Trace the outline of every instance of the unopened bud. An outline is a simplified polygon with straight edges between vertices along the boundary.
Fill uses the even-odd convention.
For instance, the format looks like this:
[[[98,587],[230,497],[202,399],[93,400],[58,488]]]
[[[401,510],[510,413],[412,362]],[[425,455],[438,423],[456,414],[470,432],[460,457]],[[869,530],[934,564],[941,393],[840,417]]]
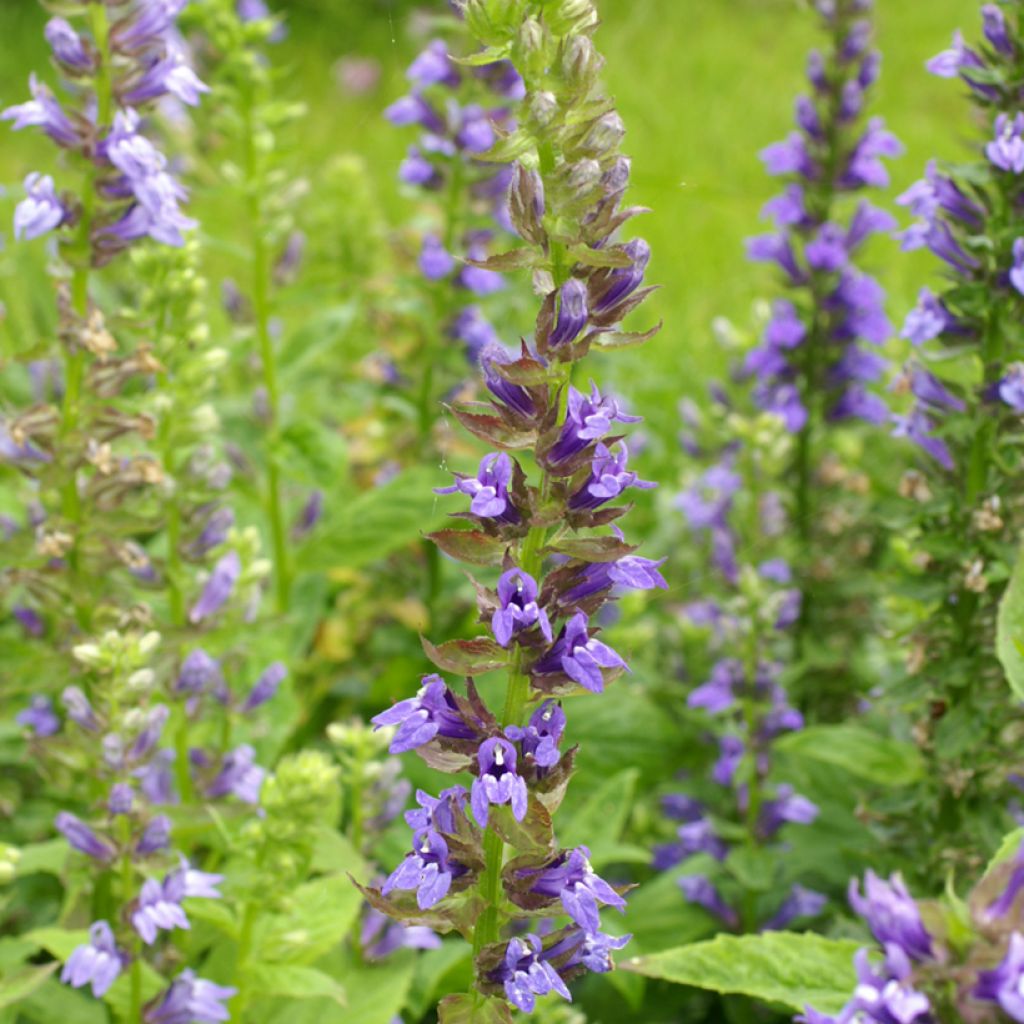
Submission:
[[[601,60],[589,36],[579,35],[571,38],[565,46],[562,62],[562,69],[565,80],[571,88],[584,92],[588,91],[593,84],[601,68]]]
[[[602,156],[609,153],[617,147],[625,135],[625,126],[621,118],[615,111],[607,113],[594,122],[584,139],[583,144],[584,149],[598,156]]]

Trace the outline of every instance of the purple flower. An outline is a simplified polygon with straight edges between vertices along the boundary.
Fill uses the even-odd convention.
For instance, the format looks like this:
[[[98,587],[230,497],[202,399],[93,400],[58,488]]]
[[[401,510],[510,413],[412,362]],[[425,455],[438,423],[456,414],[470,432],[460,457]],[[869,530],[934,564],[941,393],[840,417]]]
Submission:
[[[737,928],[739,923],[737,914],[725,901],[715,886],[705,875],[684,875],[679,878],[677,882],[687,902],[700,906],[718,918],[729,928]]]
[[[395,890],[416,890],[417,904],[422,911],[431,908],[447,895],[456,872],[455,867],[449,860],[448,845],[440,834],[431,828],[416,835],[416,847],[390,875],[381,888],[382,895],[386,895]],[[465,868],[460,868],[459,873],[464,872]]]
[[[587,448],[589,444],[607,435],[614,422],[627,423],[641,422],[642,418],[628,415],[622,410],[618,402],[609,396],[602,396],[596,384],[591,382],[591,393],[588,397],[570,385],[567,402],[566,419],[559,437],[550,453],[550,461],[557,464],[563,462]]]
[[[774,219],[779,228],[804,224],[807,218],[807,212],[805,204],[805,192],[803,186],[797,183],[788,184],[783,193],[767,202],[762,209],[762,217]]]
[[[1024,113],[1018,113],[1013,117],[1002,112],[996,119],[994,130],[995,137],[986,147],[986,154],[993,165],[1001,170],[1018,174],[1024,172]]]
[[[598,443],[594,451],[590,478],[569,498],[569,508],[575,511],[596,509],[607,502],[616,498],[631,486],[640,489],[651,489],[657,486],[654,482],[642,481],[635,472],[627,470],[628,451],[624,443],[619,442],[614,453],[604,443]]]
[[[222,689],[225,685],[219,662],[201,648],[196,648],[189,653],[183,661],[173,688],[175,693],[198,694]]]
[[[400,98],[385,109],[384,117],[394,125],[398,126],[419,125],[427,130],[440,136],[445,132],[446,128],[444,121],[423,97],[415,93]]]
[[[542,943],[536,935],[528,934],[520,938],[510,939],[502,964],[492,974],[492,979],[502,984],[508,1001],[525,1013],[531,1013],[536,1005],[536,996],[554,992],[571,1003],[571,996],[564,982],[554,967],[542,957]]]
[[[801,824],[805,825],[813,822],[819,814],[818,807],[809,800],[795,793],[790,785],[780,785],[777,789],[777,798],[767,802],[762,806],[759,826],[763,834],[769,837],[773,835],[786,823]]]
[[[965,403],[946,388],[936,377],[919,365],[913,364],[909,370],[911,391],[918,400],[938,410],[948,409],[959,412],[965,411],[966,407]]]
[[[477,295],[489,295],[504,288],[504,279],[498,272],[474,265],[470,262],[461,268],[457,277],[457,285]],[[486,239],[490,233],[482,232],[483,237],[471,241],[467,247],[466,260],[481,262],[487,258]]]
[[[909,893],[900,875],[893,875],[887,883],[869,870],[865,877],[863,895],[856,879],[850,882],[848,896],[852,908],[865,919],[873,935],[884,946],[895,945],[913,960],[928,960],[932,955],[932,940],[924,925],[917,905]]]
[[[1004,403],[1017,412],[1024,413],[1024,363],[1013,363],[1008,366],[1005,374],[998,384],[998,396]]]
[[[959,76],[963,68],[983,66],[982,61],[964,43],[962,34],[958,29],[953,36],[951,47],[941,52],[927,62],[926,67],[929,72],[937,77],[948,78],[954,78]]]
[[[495,329],[482,313],[478,306],[473,305],[464,308],[453,320],[449,329],[451,336],[463,342],[467,348],[467,355],[471,363],[479,360],[483,367],[485,353],[492,362],[510,362],[512,357],[507,354],[501,346]],[[484,368],[485,375],[494,373],[493,368]]]
[[[940,336],[951,324],[951,318],[940,300],[927,288],[923,288],[919,294],[918,305],[907,316],[901,335],[915,346]]]
[[[458,146],[470,153],[478,154],[486,152],[492,148],[496,140],[495,132],[488,113],[479,106],[474,104],[465,106],[461,113],[461,123],[456,133],[455,140]]]
[[[816,917],[823,911],[828,902],[828,896],[794,883],[782,906],[763,924],[763,930],[785,930],[794,920]]]
[[[181,880],[169,875],[162,884],[154,879],[149,879],[144,883],[131,915],[131,923],[145,944],[150,945],[155,941],[159,930],[170,931],[178,928],[186,930],[191,927],[180,902],[184,897],[184,888]]]
[[[389,748],[390,753],[398,754],[415,749],[429,742],[439,735],[447,738],[472,739],[476,733],[465,720],[458,707],[455,697],[439,675],[431,674],[423,678],[421,687],[416,696],[399,702],[373,718],[375,730],[387,726],[399,726]]]
[[[791,283],[798,284],[804,281],[805,275],[799,266],[789,236],[780,233],[757,236],[746,239],[746,257],[753,262],[769,262],[777,264],[786,275]]]
[[[440,239],[434,235],[428,235],[424,237],[419,258],[419,266],[422,273],[428,280],[435,281],[445,278],[452,272],[455,266],[455,261],[445,248]]]
[[[536,414],[537,408],[533,398],[526,388],[508,381],[496,370],[496,366],[506,365],[514,361],[514,357],[498,344],[495,337],[494,343],[489,343],[481,350],[480,365],[483,372],[485,384],[492,395],[512,411],[526,418],[531,418]],[[468,307],[465,314],[476,307]]]
[[[401,163],[399,169],[399,180],[409,185],[425,187],[437,187],[442,183],[443,178],[431,162],[426,158],[418,147],[410,145],[406,157]]]
[[[147,764],[137,769],[134,774],[138,778],[141,791],[151,804],[158,805],[175,803],[177,799],[173,786],[173,775],[171,767],[175,759],[173,750],[161,750],[156,753]]]
[[[255,763],[255,751],[250,745],[242,745],[224,756],[220,771],[208,786],[206,792],[209,797],[221,797],[233,795],[244,803],[253,805],[258,804],[260,792],[265,774],[264,770]]]
[[[360,933],[360,945],[367,958],[371,960],[382,960],[398,950],[403,948],[424,950],[440,948],[442,944],[439,936],[427,927],[406,925],[398,921],[392,921],[380,911],[368,905],[364,907],[362,927]]]
[[[549,347],[554,348],[574,341],[586,325],[588,320],[587,291],[586,284],[575,278],[571,278],[562,287],[559,292],[558,312],[555,323],[548,340]]]
[[[196,624],[218,612],[230,598],[241,573],[241,561],[238,552],[231,550],[218,560],[200,596],[189,611],[189,622]]]
[[[443,835],[456,833],[456,814],[464,815],[469,796],[468,792],[464,787],[456,785],[442,791],[436,799],[422,790],[417,790],[416,799],[420,807],[406,812],[404,816],[407,823],[414,833],[418,834],[432,829]]]
[[[148,856],[164,850],[169,846],[170,840],[171,822],[165,815],[157,815],[146,826],[136,845],[136,853],[142,856]]]
[[[130,748],[127,755],[128,759],[136,762],[145,758],[152,752],[161,737],[163,729],[169,716],[169,710],[164,704],[154,705],[146,714],[143,726],[137,735]]]
[[[230,1020],[230,1013],[224,1002],[236,994],[235,988],[218,985],[198,977],[190,970],[185,970],[175,980],[161,998],[148,1004],[143,1015],[143,1024],[216,1024]]]
[[[514,819],[522,822],[527,810],[528,797],[525,779],[516,773],[517,755],[515,747],[502,737],[490,737],[481,744],[477,754],[478,774],[471,787],[471,805],[475,818],[482,828],[487,826],[489,805],[510,804]]]
[[[955,464],[951,453],[945,442],[934,434],[934,425],[922,409],[916,406],[908,416],[893,416],[894,427],[891,435],[898,437],[906,437],[937,461],[945,469],[952,470]]]
[[[180,891],[183,898],[200,898],[221,899],[222,895],[217,887],[224,879],[224,875],[200,871],[192,867],[183,857],[179,868],[167,876],[167,885],[175,892]]]
[[[716,714],[733,706],[735,699],[734,688],[742,684],[744,680],[744,670],[741,662],[734,658],[726,658],[717,662],[712,668],[708,680],[690,693],[687,699],[688,706],[692,708],[702,707],[712,714]]]
[[[68,717],[80,727],[88,731],[96,731],[101,727],[87,698],[82,690],[76,686],[66,687],[62,694],[61,699]]]
[[[804,138],[799,132],[793,132],[784,140],[770,145],[761,151],[759,155],[766,167],[768,173],[772,175],[786,175],[795,174],[810,179],[816,176],[816,168],[807,151]],[[814,113],[813,108],[806,103],[798,105],[798,119],[809,121],[809,115]]]
[[[280,685],[287,676],[287,670],[282,662],[274,662],[266,668],[259,677],[240,708],[244,712],[249,712],[272,699]]]
[[[414,60],[407,69],[406,76],[417,88],[440,84],[453,88],[459,85],[461,79],[458,69],[448,55],[447,45],[440,39],[434,39],[427,46]]]
[[[130,52],[144,49],[155,44],[164,42],[166,34],[172,29],[178,16],[187,4],[188,0],[148,0],[136,8],[134,16],[118,23],[111,34],[111,42],[115,48],[125,52]]]
[[[113,934],[108,923],[100,919],[90,926],[88,943],[75,948],[62,968],[60,980],[76,988],[90,984],[94,997],[100,998],[106,993],[129,962],[129,956],[117,947]]]
[[[475,515],[485,518],[493,518],[506,523],[518,523],[521,517],[509,498],[508,487],[512,480],[512,460],[506,452],[487,454],[481,460],[476,478],[455,474],[457,483],[445,488],[436,488],[434,493],[445,494],[460,492],[471,496],[470,510]]]
[[[1024,295],[1024,238],[1017,238],[1013,245],[1013,265],[1009,273],[1011,283],[1018,293]]]
[[[984,34],[991,45],[1003,56],[1012,57],[1015,53],[1015,46],[1009,35],[1005,18],[1001,8],[996,3],[989,3],[982,6],[983,26]]]
[[[588,934],[597,934],[600,929],[599,905],[613,906],[621,910],[625,910],[626,902],[611,886],[594,872],[589,861],[590,852],[586,847],[582,846],[570,851],[563,851],[542,869],[520,869],[517,873],[520,877],[532,878],[530,892],[553,899],[559,898],[566,912],[578,926]]]
[[[719,755],[712,768],[711,775],[713,781],[723,786],[728,786],[732,785],[736,772],[741,764],[745,749],[743,741],[737,736],[726,734],[719,739]]]
[[[868,1013],[869,1019],[882,1024],[928,1024],[932,1020],[930,1003],[926,996],[910,987],[906,982],[909,974],[909,965],[905,961],[895,965],[891,953],[886,962],[887,974],[878,974],[870,966],[867,949],[861,949],[855,957],[858,980],[852,1000],[844,1012],[854,1021],[860,1013]]]
[[[869,122],[865,133],[855,148],[840,182],[844,188],[855,189],[867,186],[885,188],[889,183],[889,174],[881,159],[899,157],[903,152],[903,147],[896,137],[884,128],[884,121],[880,118],[873,118]]]
[[[511,725],[505,728],[505,736],[519,744],[524,757],[532,757],[535,764],[541,769],[551,769],[560,761],[559,743],[566,727],[566,716],[560,705],[552,700],[547,700],[533,712],[526,727]]]
[[[19,724],[29,729],[34,737],[43,738],[54,735],[60,730],[61,724],[59,717],[55,713],[52,701],[47,697],[38,695],[33,697],[28,707],[17,714],[14,720]]]
[[[198,106],[202,94],[211,90],[200,80],[188,63],[184,55],[176,48],[171,47],[159,56],[153,56],[148,59],[148,65],[133,86],[123,97],[125,102],[135,105],[142,104],[169,94],[188,106]]]
[[[0,120],[11,120],[13,130],[19,130],[29,127],[39,127],[60,146],[71,148],[80,145],[82,140],[79,130],[64,111],[48,87],[39,81],[34,73],[30,76],[30,89],[34,99],[6,109],[0,114]]]
[[[551,627],[546,611],[538,604],[538,587],[533,577],[519,569],[510,569],[502,574],[498,581],[497,593],[500,606],[493,614],[491,624],[495,638],[502,647],[508,647],[515,633],[537,626],[550,644],[553,639]]]
[[[112,815],[127,815],[131,813],[134,801],[134,791],[131,785],[127,783],[119,782],[112,785],[107,804],[108,809]]]
[[[679,495],[675,504],[682,510],[692,530],[707,529],[725,526],[733,498],[739,491],[742,485],[742,479],[733,469],[729,461],[724,461],[708,468],[693,486]]]
[[[622,246],[622,251],[631,261],[629,266],[614,268],[601,280],[601,284],[591,297],[590,308],[593,314],[606,314],[621,303],[638,288],[642,282],[651,253],[650,247],[644,239],[634,239]],[[594,280],[598,279],[596,274]]]
[[[93,68],[93,62],[82,39],[67,20],[55,16],[47,22],[44,32],[45,38],[56,60],[71,74],[88,74]]]
[[[578,611],[563,627],[553,646],[535,663],[533,671],[538,674],[562,672],[580,685],[592,692],[599,693],[604,689],[603,669],[629,669],[625,662],[614,650],[595,638],[590,637],[588,630],[588,616]]]
[[[55,826],[73,848],[100,862],[107,863],[113,860],[117,851],[108,840],[99,836],[75,815],[69,812],[59,812],[55,819]]]
[[[805,247],[805,258],[812,269],[827,273],[835,272],[846,264],[848,257],[846,245],[846,232],[836,224],[826,223],[821,226],[814,237]]]
[[[17,205],[14,216],[14,230],[16,239],[31,240],[39,237],[59,227],[66,220],[67,212],[56,193],[53,180],[50,176],[32,172],[26,178],[24,184],[27,196]]]
[[[1003,959],[996,968],[979,972],[977,985],[973,993],[976,999],[997,1003],[1007,1015],[1015,1021],[1024,1021],[1024,948],[1024,935],[1015,930],[1010,935],[1006,953]]]
[[[601,933],[591,935],[581,930],[571,932],[560,942],[546,951],[542,955],[545,960],[553,960],[569,952],[570,956],[561,970],[567,970],[580,965],[595,973],[607,973],[613,969],[611,951],[623,949],[633,937],[629,934],[615,937]]]
[[[613,587],[620,587],[624,589],[646,590],[656,588],[667,589],[668,585],[659,570],[666,560],[652,560],[639,556],[627,555],[613,562],[590,563],[582,567],[575,583],[561,594],[559,601],[565,606],[569,607]]]

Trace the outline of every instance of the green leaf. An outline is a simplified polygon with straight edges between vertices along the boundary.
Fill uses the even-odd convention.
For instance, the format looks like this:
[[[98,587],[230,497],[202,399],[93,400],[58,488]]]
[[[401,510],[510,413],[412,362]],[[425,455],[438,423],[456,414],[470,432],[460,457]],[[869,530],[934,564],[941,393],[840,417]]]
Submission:
[[[427,657],[440,669],[462,675],[472,676],[501,668],[508,664],[509,654],[492,639],[485,637],[479,637],[471,639],[446,641],[436,646],[424,637],[420,638]]]
[[[18,1004],[15,1019],[20,1024],[27,1022],[34,1024],[52,1024],[56,1021],[66,1021],[75,1024],[108,1024],[109,1013],[101,1001],[94,999],[91,995],[71,988],[50,977]]]
[[[38,989],[61,966],[54,962],[40,967],[31,967],[0,978],[0,1009],[6,1008],[22,1001]]]
[[[1024,638],[1024,548],[1018,555],[1007,588],[1000,602],[997,620],[997,634],[996,641],[997,653],[1012,691],[1018,699],[1024,699],[1024,652],[1020,646]]]
[[[404,1004],[414,971],[416,956],[412,951],[404,950],[397,953],[379,965],[358,965],[350,961],[346,968],[339,975],[349,994],[349,1005],[344,1015],[344,1024],[389,1024],[398,1015]]]
[[[809,1005],[825,1013],[838,1013],[848,1001],[856,983],[853,957],[862,944],[847,940],[835,940],[809,933],[767,932],[757,935],[720,935],[712,940],[625,961],[619,966],[646,976],[725,994],[745,995],[800,1011]]]
[[[300,1000],[324,997],[341,1006],[345,1006],[347,1001],[344,987],[329,975],[315,968],[292,964],[272,964],[260,963],[252,966],[249,972],[253,991],[265,995],[286,997],[293,1000]]]
[[[564,828],[566,846],[585,844],[591,848],[591,858],[596,867],[609,861],[604,852],[606,848],[615,848],[628,819],[639,774],[637,768],[628,768],[608,779],[598,790],[591,794],[569,819]]]
[[[444,998],[438,1006],[438,1024],[512,1024],[513,1019],[507,1003],[501,999],[491,998],[483,999],[475,995],[451,995]]]
[[[33,943],[61,961],[65,961],[78,946],[85,944],[89,941],[89,934],[87,929],[75,930],[70,930],[53,927],[32,930],[25,936],[25,940]]]
[[[879,735],[863,727],[852,725],[821,725],[808,727],[800,731],[787,734],[776,741],[776,749],[794,756],[834,765],[856,776],[882,785],[897,786],[911,784],[923,775],[923,762],[919,751],[913,745]]]
[[[432,488],[443,482],[433,467],[418,467],[404,471],[382,486],[358,495],[350,500],[339,493],[328,499],[328,506],[334,503],[327,520],[318,532],[318,537],[304,547],[301,558],[304,568],[321,572],[329,566],[362,568],[420,539],[422,533],[442,524],[447,516],[440,510]]]
[[[346,875],[332,875],[303,885],[293,893],[290,912],[262,919],[258,927],[257,947],[260,961],[280,963],[312,963],[338,945],[349,932],[358,913],[362,898],[352,881]]]
[[[987,865],[983,877],[993,869],[1016,855],[1024,841],[1024,826],[1013,830],[1003,838],[998,849]]]
[[[59,876],[62,872],[68,857],[69,847],[63,837],[43,842],[30,844],[19,848],[20,856],[16,864],[16,873],[20,878],[34,873],[45,873]]]
[[[426,535],[426,539],[433,541],[444,553],[457,560],[485,566],[500,566],[508,545],[499,538],[491,536],[480,530],[444,529]]]

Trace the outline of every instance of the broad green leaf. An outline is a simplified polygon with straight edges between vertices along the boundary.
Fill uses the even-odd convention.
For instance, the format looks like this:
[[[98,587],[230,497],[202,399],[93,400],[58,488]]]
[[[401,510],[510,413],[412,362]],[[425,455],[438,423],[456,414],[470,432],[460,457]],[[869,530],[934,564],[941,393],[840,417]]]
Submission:
[[[405,1006],[413,1019],[420,1019],[437,1004],[442,995],[453,992],[467,991],[472,983],[473,970],[471,946],[459,939],[444,941],[440,947],[423,953],[417,958],[415,974]]]
[[[756,935],[735,936],[722,934],[709,941],[623,961],[621,967],[651,977],[726,994],[744,995],[800,1011],[808,1004],[825,1013],[838,1013],[848,1001],[856,982],[853,958],[861,944],[853,941],[829,939],[812,933],[768,932]]]
[[[291,964],[269,964],[261,963],[253,965],[249,972],[253,992],[260,994],[286,997],[293,1000],[302,1000],[324,997],[343,1007],[347,1002],[345,988],[329,975],[313,967]]]
[[[89,936],[87,929],[70,930],[52,927],[33,930],[25,935],[25,940],[34,943],[38,947],[43,949],[62,962],[68,958],[75,948],[88,942]]]
[[[346,837],[335,828],[328,826],[322,826],[317,829],[313,856],[312,867],[314,871],[329,874],[351,875],[362,884],[368,883],[371,870],[362,857],[355,849]]]
[[[882,785],[897,786],[910,784],[920,778],[923,772],[922,758],[917,748],[910,744],[879,735],[863,727],[852,725],[819,725],[788,734],[776,740],[776,748],[791,755],[834,765],[856,776]]]
[[[69,848],[67,841],[61,838],[27,845],[19,848],[20,857],[16,864],[16,873],[20,877],[35,873],[43,873],[60,875],[68,858]]]
[[[1007,680],[1017,699],[1024,699],[1024,651],[1021,646],[1024,641],[1024,548],[1018,554],[1009,582],[1000,603],[998,612],[996,645],[999,659],[1007,676]]]
[[[231,939],[237,939],[239,930],[236,918],[230,907],[219,901],[206,899],[189,899],[185,906],[186,913],[190,920],[206,922]]]
[[[363,898],[347,875],[332,875],[307,883],[294,892],[290,912],[263,919],[259,924],[257,944],[259,959],[266,962],[311,964],[337,946],[349,932],[358,913]]]
[[[604,847],[614,847],[621,835],[630,814],[639,773],[636,768],[628,768],[608,779],[597,791],[593,792],[568,820],[564,829],[564,843],[568,846],[583,844],[589,845],[595,866],[608,861],[604,854]]]
[[[449,481],[433,467],[418,467],[406,470],[384,485],[362,493],[351,499],[335,494],[327,500],[336,504],[318,531],[317,537],[303,548],[302,561],[305,568],[320,571],[332,567],[362,568],[419,539],[423,533],[441,525],[446,518],[432,489]]]
[[[104,996],[104,1001],[114,1010],[115,1020],[126,1021],[130,1018],[131,1000],[131,979],[128,972],[123,972]],[[141,976],[141,990],[144,1003],[151,1000],[167,987],[167,981],[148,964],[142,961],[139,965]]]
[[[701,855],[688,861],[685,866],[659,874],[629,894],[622,929],[633,934],[633,941],[619,957],[653,952],[703,940],[714,934],[720,926],[708,912],[684,899],[678,885],[679,875],[700,872],[710,867],[713,862],[708,857]]]
[[[0,1009],[6,1008],[22,1001],[38,989],[61,966],[55,962],[39,967],[29,967],[9,975],[0,978]]]
[[[494,998],[482,998],[476,995],[460,995],[446,996],[438,1006],[438,1024],[512,1024],[513,1018],[505,1000]]]
[[[76,1024],[108,1024],[110,1014],[101,1001],[96,1000],[89,992],[80,992],[51,978],[18,1004],[14,1019],[19,1024],[53,1024],[58,1021]]]

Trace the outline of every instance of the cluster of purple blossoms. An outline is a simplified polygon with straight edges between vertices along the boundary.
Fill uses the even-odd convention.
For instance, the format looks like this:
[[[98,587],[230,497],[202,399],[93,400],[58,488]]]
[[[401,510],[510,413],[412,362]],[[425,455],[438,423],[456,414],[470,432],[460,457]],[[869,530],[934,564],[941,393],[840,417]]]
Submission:
[[[560,848],[552,821],[572,773],[575,749],[562,749],[567,722],[559,697],[601,692],[628,668],[626,659],[599,635],[600,610],[621,592],[666,587],[658,561],[640,557],[618,527],[629,494],[652,486],[630,469],[618,426],[638,421],[593,382],[587,392],[571,385],[572,370],[591,348],[645,340],[622,329],[622,321],[650,292],[643,282],[651,251],[643,240],[618,241],[618,230],[639,210],[622,206],[631,165],[618,151],[623,124],[596,85],[601,62],[590,38],[597,16],[586,2],[569,18],[531,17],[526,31],[509,24],[507,42],[492,51],[511,58],[525,82],[503,61],[474,70],[507,98],[522,98],[519,127],[505,116],[495,129],[472,108],[451,106],[446,120],[429,98],[465,79],[434,43],[409,72],[419,89],[391,109],[390,117],[422,124],[430,145],[412,152],[402,171],[406,179],[436,188],[435,161],[423,158],[443,140],[475,158],[498,143],[516,155],[528,152],[538,137],[552,140],[551,164],[526,158],[496,179],[507,192],[507,215],[524,248],[482,262],[483,268],[531,268],[543,298],[532,336],[515,354],[488,340],[479,358],[487,401],[454,403],[452,414],[489,448],[474,475],[460,473],[438,493],[464,495],[469,505],[454,515],[463,524],[429,535],[442,551],[458,560],[499,570],[493,585],[474,579],[480,621],[490,633],[423,646],[439,672],[465,677],[464,687],[427,675],[417,695],[376,716],[375,725],[394,729],[391,752],[414,750],[434,769],[471,773],[470,785],[450,787],[435,798],[423,792],[407,820],[413,833],[410,852],[380,887],[363,890],[371,906],[406,924],[458,931],[474,944],[475,993],[446,1000],[458,1012],[478,1012],[480,995],[502,1001],[493,1011],[506,1020],[510,1005],[530,1013],[542,995],[570,996],[568,983],[580,973],[612,969],[611,954],[629,940],[601,932],[601,908],[625,909],[624,893],[597,874],[586,847]],[[497,670],[508,672],[508,685],[500,720],[482,699],[474,677]],[[444,246],[428,239],[424,269],[447,275],[456,269]],[[464,10],[469,29],[492,22],[468,0]],[[561,917],[568,923],[530,928],[530,920]],[[530,482],[531,461],[541,478]]]
[[[968,85],[991,126],[991,134],[983,148],[984,158],[970,174],[944,170],[935,160],[929,163],[925,176],[897,199],[916,219],[900,236],[904,250],[926,248],[941,260],[954,279],[941,297],[923,287],[917,305],[907,317],[901,335],[917,348],[935,340],[942,347],[976,345],[984,363],[984,378],[976,394],[931,387],[922,392],[913,379],[935,380],[917,364],[912,365],[910,390],[915,400],[911,412],[897,417],[895,432],[910,439],[945,470],[954,472],[967,453],[956,452],[948,441],[950,422],[969,417],[998,417],[1015,424],[1024,410],[1024,372],[1015,352],[995,336],[1005,332],[990,322],[986,311],[995,294],[1008,303],[1024,293],[1024,240],[1014,211],[1024,191],[1024,116],[1019,109],[1020,98],[1014,82],[1024,54],[1001,6],[988,3],[982,7],[984,41],[976,51],[967,46],[958,32],[951,48],[928,62],[928,70],[942,78],[960,78]],[[927,360],[930,348],[923,348],[919,357]]]
[[[818,808],[788,785],[773,781],[772,745],[779,736],[803,728],[803,715],[791,704],[781,680],[784,660],[793,656],[792,628],[799,620],[802,598],[788,561],[778,555],[747,565],[740,554],[750,549],[765,553],[782,549],[786,523],[779,496],[760,483],[774,476],[769,454],[775,443],[761,413],[746,413],[739,393],[734,398],[716,385],[710,399],[729,415],[702,417],[694,408],[684,407],[684,448],[705,465],[675,501],[712,572],[701,571],[713,586],[708,596],[683,607],[686,626],[700,637],[691,675],[712,659],[688,694],[687,702],[711,728],[709,738],[718,751],[709,773],[713,787],[708,800],[673,792],[663,797],[662,808],[675,827],[675,839],[654,848],[653,867],[665,871],[701,853],[727,867],[738,822],[746,842],[759,846],[775,842],[786,824],[807,825],[816,820]],[[709,876],[687,873],[678,880],[685,899],[706,909],[728,930],[779,929],[822,913],[826,897],[792,880],[781,906],[759,906],[753,918],[750,900],[743,900],[743,914]],[[722,439],[719,421],[736,432]],[[785,426],[776,422],[774,431],[784,439]]]
[[[487,296],[505,287],[501,275],[485,265],[495,233],[512,231],[506,199],[512,171],[509,166],[485,162],[481,159],[503,135],[515,128],[514,109],[525,93],[522,79],[508,60],[467,67],[455,62],[444,39],[432,39],[406,70],[412,91],[389,106],[384,115],[396,126],[416,126],[422,132],[417,143],[411,146],[399,169],[399,180],[430,195],[446,195],[446,223],[440,233],[428,233],[423,237],[418,261],[421,274],[428,282],[445,282],[454,290],[445,331],[463,343],[470,361],[475,363],[485,347],[498,342],[496,332],[474,300]],[[466,295],[467,305],[454,296]]]
[[[849,894],[851,907],[864,921],[878,945],[881,959],[874,958],[866,947],[855,956],[857,983],[851,999],[839,1014],[831,1016],[809,1008],[795,1019],[802,1024],[933,1024],[948,1019],[943,1009],[959,1020],[1024,1020],[1024,935],[1021,930],[1024,919],[1024,847],[1015,856],[991,868],[966,901],[959,936],[947,935],[940,914],[926,917],[897,874],[887,881],[868,871],[862,888],[852,881]]]
[[[135,241],[147,236],[170,246],[182,246],[183,233],[195,225],[180,209],[188,194],[170,172],[167,159],[144,133],[140,110],[167,96],[185,105],[196,106],[207,89],[191,68],[175,23],[188,0],[127,0],[119,5],[107,4],[116,18],[102,42],[83,35],[64,17],[52,17],[45,30],[56,64],[74,87],[71,95],[90,95],[76,87],[102,73],[109,77],[96,105],[85,103],[80,109],[66,108],[34,74],[30,80],[31,100],[4,110],[0,118],[11,121],[15,130],[37,127],[62,149],[77,153],[93,170],[99,209],[67,192],[58,193],[51,176],[33,173],[25,181],[26,197],[15,210],[16,237],[33,239],[63,226],[76,227],[88,208],[91,220],[87,227],[93,265],[101,265]]]
[[[892,217],[863,198],[845,220],[839,207],[840,199],[868,188],[884,188],[890,181],[883,160],[901,154],[902,147],[878,118],[862,123],[867,94],[879,75],[880,55],[869,47],[871,0],[819,0],[815,5],[834,44],[826,55],[814,50],[807,65],[810,95],[796,100],[796,132],[761,153],[768,171],[787,180],[785,191],[767,204],[763,213],[775,222],[776,232],[748,240],[748,255],[752,260],[772,262],[780,268],[791,297],[776,302],[760,346],[750,353],[744,370],[756,381],[755,396],[761,408],[778,414],[793,434],[815,429],[820,417],[837,420],[855,417],[879,424],[889,418],[886,404],[867,387],[881,377],[886,363],[876,349],[890,337],[890,325],[883,309],[884,293],[876,280],[856,265],[857,255],[871,235],[896,227]]]

